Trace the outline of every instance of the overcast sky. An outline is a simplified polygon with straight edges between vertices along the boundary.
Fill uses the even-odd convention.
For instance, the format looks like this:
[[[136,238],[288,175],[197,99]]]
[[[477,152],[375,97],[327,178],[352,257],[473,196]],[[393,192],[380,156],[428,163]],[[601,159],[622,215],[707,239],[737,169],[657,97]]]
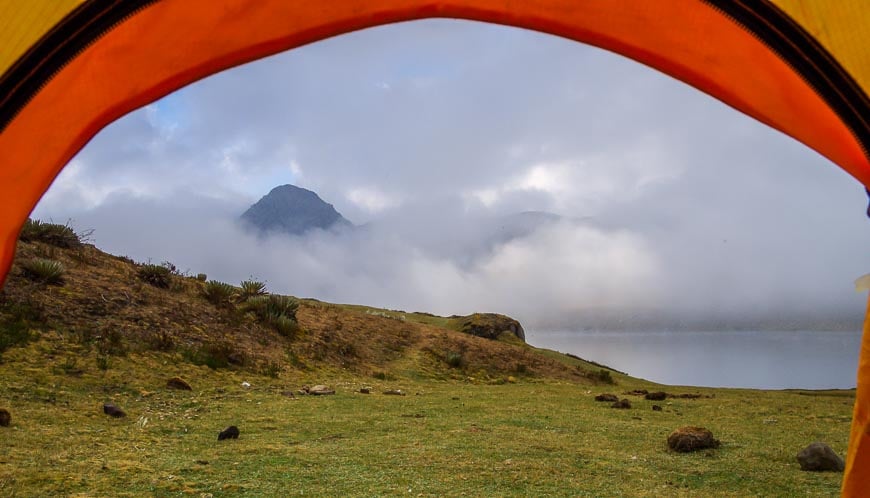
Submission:
[[[870,269],[870,223],[864,213],[868,199],[858,183],[817,153],[685,85],[620,56],[548,35],[465,21],[430,20],[381,27],[326,40],[211,77],[133,113],[103,130],[64,170],[34,212],[34,217],[73,222],[78,229],[92,229],[99,248],[143,261],[171,261],[180,268],[235,283],[251,275],[266,280],[273,291],[328,300],[449,314],[491,310],[516,316],[529,327],[565,328],[593,326],[603,317],[727,318],[737,323],[749,316],[839,319],[859,323],[865,300],[853,291],[853,280]],[[272,188],[285,182],[312,189],[355,224],[373,223],[370,230],[346,234],[316,233],[303,238],[257,239],[240,231],[234,221],[245,209]],[[495,242],[486,238],[499,217],[534,209],[566,217],[522,237]]]

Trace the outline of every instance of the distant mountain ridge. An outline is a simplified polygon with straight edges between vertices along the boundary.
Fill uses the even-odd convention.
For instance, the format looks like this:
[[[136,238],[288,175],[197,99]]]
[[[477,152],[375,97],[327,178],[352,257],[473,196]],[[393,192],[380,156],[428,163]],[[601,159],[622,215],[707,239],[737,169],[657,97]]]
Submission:
[[[315,229],[328,230],[338,228],[346,228],[353,227],[352,223],[346,219],[330,204],[322,200],[315,192],[292,185],[286,184],[274,188],[241,215],[241,221],[246,225],[256,229],[262,233],[284,233],[294,235],[301,235]]]

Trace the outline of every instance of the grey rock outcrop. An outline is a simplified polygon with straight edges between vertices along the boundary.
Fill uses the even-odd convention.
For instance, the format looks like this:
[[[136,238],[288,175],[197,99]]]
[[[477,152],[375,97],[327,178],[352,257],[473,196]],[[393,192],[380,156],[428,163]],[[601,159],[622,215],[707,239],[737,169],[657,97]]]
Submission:
[[[832,450],[827,444],[820,442],[814,442],[799,452],[796,458],[800,464],[801,470],[808,471],[831,471],[842,472],[845,468],[845,463],[843,459]]]

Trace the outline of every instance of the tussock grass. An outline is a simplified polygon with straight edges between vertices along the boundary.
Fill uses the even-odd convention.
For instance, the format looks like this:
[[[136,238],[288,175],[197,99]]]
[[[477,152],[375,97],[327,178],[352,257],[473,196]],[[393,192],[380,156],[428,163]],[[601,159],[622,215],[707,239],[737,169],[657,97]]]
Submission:
[[[69,249],[80,248],[82,245],[81,237],[68,225],[64,225],[52,223],[48,223],[37,220],[28,219],[22,229],[19,236],[20,240],[27,242],[42,242],[57,247]]]

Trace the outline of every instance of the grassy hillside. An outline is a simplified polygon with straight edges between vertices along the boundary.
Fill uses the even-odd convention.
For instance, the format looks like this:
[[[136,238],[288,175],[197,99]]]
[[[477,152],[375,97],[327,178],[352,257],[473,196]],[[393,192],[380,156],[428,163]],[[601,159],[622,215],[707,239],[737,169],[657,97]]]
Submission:
[[[300,299],[293,327],[263,318],[245,298],[208,295],[209,284],[195,277],[159,271],[78,243],[61,248],[54,239],[29,238],[19,244],[15,264],[0,297],[0,407],[12,412],[12,425],[0,428],[0,496],[378,496],[836,496],[841,474],[801,472],[793,456],[806,444],[820,439],[845,454],[854,391],[778,392],[657,386],[560,353],[537,349],[509,337],[494,341],[459,333],[461,319]],[[664,441],[671,430],[684,425],[706,426],[723,442],[719,449],[691,454],[670,453]],[[63,264],[62,282],[50,285],[33,273],[40,258]],[[628,393],[641,388],[701,396],[651,401]],[[632,409],[618,410],[593,398],[604,391],[632,400]],[[337,391],[333,396],[300,395],[302,385],[326,384]],[[218,432],[231,424],[241,430],[240,439],[217,442]],[[192,391],[168,390],[166,380],[178,375],[190,383]],[[127,412],[125,419],[103,415],[102,403],[113,403]],[[156,287],[150,271],[168,275],[165,287]],[[405,396],[385,395],[384,391],[401,389]]]

